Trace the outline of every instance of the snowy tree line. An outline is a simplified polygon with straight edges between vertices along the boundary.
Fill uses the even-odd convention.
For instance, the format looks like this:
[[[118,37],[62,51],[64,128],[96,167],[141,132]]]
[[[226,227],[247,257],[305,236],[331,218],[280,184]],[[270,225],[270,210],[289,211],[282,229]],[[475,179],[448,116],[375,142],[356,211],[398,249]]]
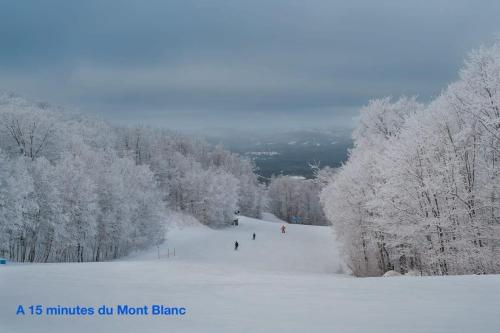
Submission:
[[[338,171],[322,192],[321,199],[326,215],[332,223],[343,249],[348,266],[357,277],[379,275],[392,269],[405,273],[412,270],[428,275],[500,273],[500,43],[487,47],[483,47],[471,53],[460,72],[458,81],[449,85],[437,98],[427,105],[417,102],[415,98],[383,99],[373,100],[361,110],[359,122],[353,134],[354,146],[347,161]]]
[[[271,178],[268,188],[268,202],[267,207],[269,211],[279,218],[285,221],[292,222],[295,220],[302,224],[325,225],[329,224],[320,203],[320,193],[324,185],[321,179],[332,174],[332,169],[328,168],[321,169],[314,167],[315,178],[311,179],[306,179],[302,177],[298,177],[282,175]]]
[[[131,158],[139,165],[147,165],[152,171],[165,201],[170,209],[178,210],[191,214],[203,223],[215,227],[223,226],[232,221],[235,211],[239,210],[244,215],[254,217],[260,217],[264,204],[264,186],[258,182],[258,176],[254,173],[255,167],[252,161],[225,150],[220,146],[212,147],[202,140],[190,138],[163,130],[154,130],[145,128],[126,129],[122,128],[117,130],[119,155]]]
[[[134,250],[157,244],[163,241],[166,217],[173,209],[192,215],[207,225],[220,226],[230,222],[236,209],[247,215],[258,217],[261,211],[263,190],[257,181],[252,162],[219,148],[214,148],[203,142],[166,131],[146,128],[114,128],[102,122],[63,112],[46,104],[33,103],[11,94],[0,94],[0,255],[17,261],[43,262],[60,261],[101,261],[120,257]]]

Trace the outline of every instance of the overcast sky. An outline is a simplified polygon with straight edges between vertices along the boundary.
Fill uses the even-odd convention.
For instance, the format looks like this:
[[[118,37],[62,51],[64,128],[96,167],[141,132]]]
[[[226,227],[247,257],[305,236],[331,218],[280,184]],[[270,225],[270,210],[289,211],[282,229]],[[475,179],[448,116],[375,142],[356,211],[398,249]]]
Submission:
[[[359,107],[376,97],[418,94],[423,101],[428,100],[457,77],[457,71],[469,50],[494,40],[500,31],[500,1],[477,0],[381,1],[253,0],[249,1],[227,0],[98,1],[90,0],[78,1],[0,0],[0,89],[15,92],[29,98],[78,109],[119,123],[141,123],[180,129],[209,127],[344,126],[351,124]]]

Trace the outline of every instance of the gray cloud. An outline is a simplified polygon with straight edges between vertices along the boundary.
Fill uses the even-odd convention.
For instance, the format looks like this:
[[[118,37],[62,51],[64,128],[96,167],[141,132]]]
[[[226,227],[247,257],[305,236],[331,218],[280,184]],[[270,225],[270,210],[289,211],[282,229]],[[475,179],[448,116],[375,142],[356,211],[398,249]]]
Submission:
[[[166,127],[186,128],[227,125],[241,127],[319,125],[349,125],[358,108],[372,98],[388,95],[419,94],[424,101],[435,95],[449,82],[455,79],[457,70],[469,49],[491,41],[500,30],[500,3],[493,1],[438,0],[434,1],[316,1],[270,0],[236,1],[224,0],[120,1],[0,1],[0,89],[16,91],[27,96],[73,107],[119,122],[144,122]]]

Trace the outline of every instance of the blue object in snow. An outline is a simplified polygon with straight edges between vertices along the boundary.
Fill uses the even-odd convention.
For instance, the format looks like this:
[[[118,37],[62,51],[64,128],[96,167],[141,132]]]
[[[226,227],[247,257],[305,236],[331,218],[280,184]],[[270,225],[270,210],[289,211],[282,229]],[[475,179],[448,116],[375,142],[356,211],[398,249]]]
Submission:
[[[3,265],[7,264],[7,260],[3,258],[0,258],[0,264],[4,264]]]

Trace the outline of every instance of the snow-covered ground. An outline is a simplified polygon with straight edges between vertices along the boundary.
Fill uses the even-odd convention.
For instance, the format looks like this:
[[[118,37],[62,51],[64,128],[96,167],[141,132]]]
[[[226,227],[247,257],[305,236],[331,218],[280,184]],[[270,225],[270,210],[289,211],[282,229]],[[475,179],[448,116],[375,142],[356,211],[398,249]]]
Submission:
[[[13,264],[0,267],[0,332],[10,333],[29,332],[291,332],[498,332],[500,328],[500,276],[354,278],[339,274],[340,265],[330,228],[288,224],[286,235],[280,233],[280,224],[241,217],[239,227],[215,231],[199,225],[170,230],[167,243],[160,249],[160,260],[156,248],[115,262],[77,264]],[[173,317],[145,316],[79,317],[45,317],[15,316],[17,304],[53,306],[91,306],[127,304],[133,306],[157,304],[186,307],[189,311],[185,316]],[[235,239],[240,245],[238,252],[233,249]],[[253,231],[257,236],[255,241],[251,240]]]

